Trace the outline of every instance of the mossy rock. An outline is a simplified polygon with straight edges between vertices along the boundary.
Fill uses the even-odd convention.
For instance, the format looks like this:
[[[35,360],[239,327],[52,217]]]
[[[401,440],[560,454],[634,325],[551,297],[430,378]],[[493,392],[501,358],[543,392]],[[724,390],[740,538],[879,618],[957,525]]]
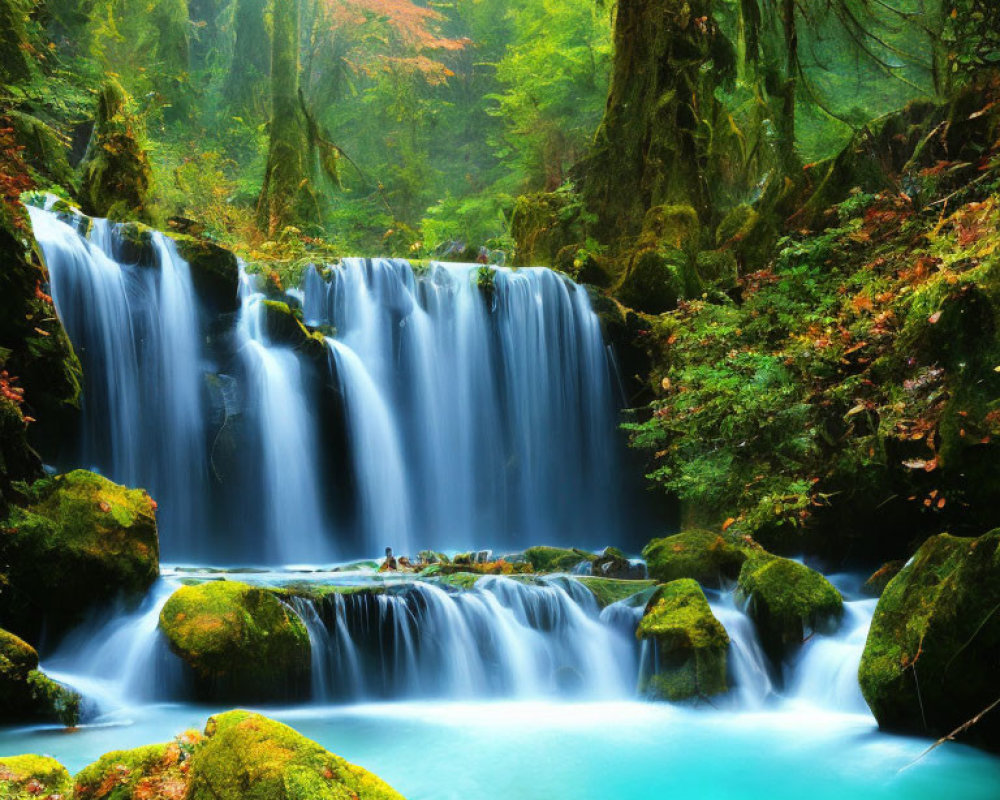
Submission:
[[[721,534],[695,528],[672,536],[652,540],[644,549],[642,554],[650,577],[662,583],[684,578],[693,579],[705,586],[718,587],[737,579],[741,568],[747,557],[744,551],[724,538]]]
[[[902,570],[905,565],[905,561],[899,560],[894,560],[884,564],[869,577],[862,586],[862,591],[872,597],[880,597],[891,580]]]
[[[37,179],[43,182],[58,185],[72,190],[75,186],[76,178],[69,162],[69,146],[56,131],[36,117],[18,110],[8,110],[7,116],[11,122],[18,144],[23,147],[22,155]]]
[[[77,774],[74,779],[75,791],[73,800],[139,800],[143,798],[161,799],[185,797],[190,777],[190,760],[192,752],[203,743],[200,734],[192,732],[171,743],[149,745],[133,749],[109,752]]]
[[[578,549],[570,549],[547,546],[535,546],[524,551],[524,555],[536,573],[570,572],[582,562],[594,562],[597,558],[593,553]]]
[[[38,755],[21,755],[0,758],[0,799],[5,800],[52,800],[56,798],[65,798],[69,800],[73,795],[73,784],[70,774],[59,762],[52,758]]]
[[[678,250],[663,251],[656,249],[647,249],[637,254],[615,293],[616,297],[625,305],[640,312],[659,314],[676,309],[678,301],[689,295],[688,277],[689,267],[687,255]]]
[[[159,624],[171,647],[194,671],[197,693],[203,698],[252,700],[293,698],[304,695],[308,689],[310,662],[310,645],[307,631],[301,620],[282,602],[274,591],[233,581],[213,581],[182,587],[173,593],[161,611]]]
[[[192,280],[200,298],[207,299],[218,312],[230,312],[238,310],[239,268],[237,258],[232,252],[204,239],[178,235],[174,237],[179,254],[189,263]]]
[[[1000,531],[994,531],[976,539],[939,535],[925,541],[911,561],[886,586],[877,606],[859,670],[859,680],[863,694],[882,729],[943,737],[981,712],[997,699],[997,667],[1000,662]],[[995,712],[986,716],[967,733],[969,741],[1000,751],[1000,719]]]
[[[743,563],[737,583],[737,598],[747,604],[747,613],[754,622],[764,650],[775,663],[780,663],[789,652],[800,645],[813,632],[829,633],[836,629],[843,611],[843,600],[838,590],[821,574],[798,562],[764,553],[754,553]]]
[[[76,726],[79,716],[80,696],[72,690],[52,680],[38,669],[38,657],[34,647],[8,631],[0,630],[0,719],[11,720],[34,718],[57,720],[68,726]]]
[[[726,677],[729,637],[721,623],[716,619],[698,583],[690,579],[681,579],[661,585],[649,600],[636,634],[639,640],[652,640],[655,650],[655,670],[650,674],[644,674],[639,690],[654,698],[675,701],[721,694],[728,690]]]
[[[287,303],[275,300],[262,300],[264,319],[263,324],[266,335],[273,344],[291,347],[313,360],[325,362],[329,355],[324,337],[318,333],[310,332]]]
[[[591,591],[601,609],[616,602],[627,599],[656,586],[656,582],[649,580],[628,580],[588,576],[581,576],[578,581]]]
[[[626,580],[639,580],[646,577],[646,570],[644,565],[640,563],[634,564],[620,549],[613,547],[608,547],[591,563],[591,574],[598,577],[611,578]]]
[[[581,205],[578,197],[570,191],[558,191],[524,195],[517,198],[511,215],[511,233],[516,243],[514,263],[519,266],[556,266],[560,252],[569,247],[575,247],[585,240],[580,219]]]
[[[333,754],[289,727],[258,714],[237,710],[211,717],[205,729],[206,741],[195,750],[190,760],[190,781],[185,800],[403,800],[402,796],[375,775]]]
[[[27,506],[13,508],[3,525],[5,552],[9,567],[9,586],[2,604],[10,624],[20,632],[37,628],[42,620],[58,627],[77,622],[88,608],[124,596],[140,596],[158,577],[158,541],[154,502],[145,491],[122,487],[94,473],[78,469],[67,474],[40,480],[25,490]]]

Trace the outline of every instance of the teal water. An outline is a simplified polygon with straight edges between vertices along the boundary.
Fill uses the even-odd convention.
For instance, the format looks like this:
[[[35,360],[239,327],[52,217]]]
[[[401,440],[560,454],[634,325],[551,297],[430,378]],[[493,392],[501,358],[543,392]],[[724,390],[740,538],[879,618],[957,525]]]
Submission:
[[[994,800],[1000,796],[1000,759],[962,745],[948,744],[920,758],[931,742],[880,733],[869,715],[827,713],[808,706],[791,706],[759,713],[700,710],[637,702],[605,703],[507,703],[405,703],[264,710],[338,754],[379,774],[411,800],[610,800],[663,800],[670,797],[755,800],[874,800],[878,798]],[[41,752],[56,756],[74,772],[107,751],[163,741],[190,727],[200,728],[213,709],[187,705],[137,707],[126,724],[82,728],[74,733],[34,727],[0,731],[0,753]]]

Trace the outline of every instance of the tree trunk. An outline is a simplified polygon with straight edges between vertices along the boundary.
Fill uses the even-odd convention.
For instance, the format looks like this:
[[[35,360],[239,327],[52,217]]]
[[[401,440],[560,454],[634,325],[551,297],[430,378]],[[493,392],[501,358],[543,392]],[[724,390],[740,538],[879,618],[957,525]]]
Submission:
[[[312,184],[313,174],[313,155],[310,145],[308,123],[299,95],[299,19],[298,0],[275,0],[273,7],[273,27],[271,65],[271,102],[270,143],[266,171],[257,211],[258,225],[270,235],[288,226],[316,223],[319,217],[318,205]]]
[[[223,91],[230,108],[241,115],[258,111],[262,117],[266,112],[264,105],[265,97],[262,89],[271,70],[271,43],[265,20],[267,0],[236,0],[234,16],[235,39],[232,60]]]
[[[583,193],[588,209],[598,217],[598,238],[623,247],[640,232],[646,210],[664,204],[691,205],[705,222],[712,214],[706,175],[708,146],[705,121],[714,102],[712,70],[703,69],[712,59],[714,37],[719,35],[711,15],[711,0],[620,0],[616,13],[611,87],[605,113],[591,155],[584,164]]]

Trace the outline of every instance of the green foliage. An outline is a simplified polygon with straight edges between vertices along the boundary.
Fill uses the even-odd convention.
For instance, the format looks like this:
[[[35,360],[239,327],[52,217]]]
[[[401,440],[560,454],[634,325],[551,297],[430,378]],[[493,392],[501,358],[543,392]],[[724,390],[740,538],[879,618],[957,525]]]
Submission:
[[[57,760],[44,756],[28,755],[0,757],[0,796],[5,800],[32,800],[39,797],[72,797],[73,783],[67,770]]]

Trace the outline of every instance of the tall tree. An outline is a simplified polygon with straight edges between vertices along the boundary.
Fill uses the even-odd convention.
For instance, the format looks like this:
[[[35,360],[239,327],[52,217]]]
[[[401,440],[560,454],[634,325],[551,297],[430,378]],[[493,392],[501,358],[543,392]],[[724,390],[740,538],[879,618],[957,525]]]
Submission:
[[[257,210],[258,225],[271,235],[293,224],[318,222],[320,214],[314,184],[315,170],[307,117],[300,91],[299,28],[299,0],[276,0],[273,4],[273,20],[270,87],[271,105],[270,136],[267,164]]]

